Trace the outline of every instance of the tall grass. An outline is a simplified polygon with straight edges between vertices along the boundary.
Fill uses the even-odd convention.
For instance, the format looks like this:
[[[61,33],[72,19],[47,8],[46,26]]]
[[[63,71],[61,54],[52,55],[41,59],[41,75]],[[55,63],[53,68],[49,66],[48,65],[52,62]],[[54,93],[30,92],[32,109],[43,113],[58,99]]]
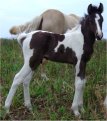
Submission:
[[[1,97],[1,103],[0,118],[3,120],[24,120],[74,120],[75,118],[73,114],[70,109],[73,100],[74,92],[74,68],[72,65],[66,64],[57,63],[49,62],[46,66],[46,72],[50,80],[46,81],[41,79],[40,74],[40,67],[36,70],[32,80],[31,83],[30,87],[31,99],[33,107],[33,113],[30,112],[24,107],[23,102],[23,93],[22,84],[19,88],[13,100],[10,111],[10,115],[5,115],[5,111],[3,110],[4,102],[5,100],[11,85],[15,74],[19,71],[23,64],[23,61],[21,49],[17,42],[14,40],[9,41],[7,40],[1,40],[1,56],[0,60],[1,60],[0,80],[1,86],[0,85]],[[95,51],[92,58],[88,64],[87,63],[86,75],[87,81],[84,93],[84,107],[86,111],[83,115],[82,113],[82,119],[87,120],[92,120],[105,119],[105,111],[103,106],[103,102],[106,94],[105,90],[106,88],[106,42],[103,41],[99,42],[101,41],[97,42],[96,43],[94,49]]]

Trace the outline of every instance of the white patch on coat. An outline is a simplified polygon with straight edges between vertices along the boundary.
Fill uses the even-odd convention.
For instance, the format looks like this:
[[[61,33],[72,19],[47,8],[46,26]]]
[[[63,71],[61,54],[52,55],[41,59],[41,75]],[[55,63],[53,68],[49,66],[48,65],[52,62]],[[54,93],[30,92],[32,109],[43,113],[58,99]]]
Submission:
[[[96,22],[97,32],[99,36],[102,36],[102,31],[98,21],[100,18],[101,17],[97,14],[96,13],[95,24]]]
[[[72,49],[75,53],[77,58],[80,60],[81,58],[82,53],[83,55],[83,49],[84,39],[83,35],[81,31],[81,25],[79,25],[77,30],[77,27],[74,32],[74,28],[72,32],[72,29],[70,33],[70,31],[65,34],[65,38],[61,43],[59,40],[58,44],[54,50],[56,52],[57,52],[60,45],[64,45],[65,49],[68,47]]]

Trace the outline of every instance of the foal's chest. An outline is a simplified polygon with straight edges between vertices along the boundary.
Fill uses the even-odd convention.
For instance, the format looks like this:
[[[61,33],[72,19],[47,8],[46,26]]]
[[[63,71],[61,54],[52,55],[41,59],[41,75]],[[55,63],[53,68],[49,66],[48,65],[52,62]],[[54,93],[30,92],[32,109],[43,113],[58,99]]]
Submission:
[[[54,51],[57,52],[58,52],[58,51],[61,47],[62,45],[65,50],[68,48],[73,51],[78,59],[80,59],[82,54],[83,54],[84,39],[83,34],[79,31],[76,32],[71,33],[73,34],[67,34],[65,35],[65,39],[62,41],[57,43],[59,44],[55,47]]]

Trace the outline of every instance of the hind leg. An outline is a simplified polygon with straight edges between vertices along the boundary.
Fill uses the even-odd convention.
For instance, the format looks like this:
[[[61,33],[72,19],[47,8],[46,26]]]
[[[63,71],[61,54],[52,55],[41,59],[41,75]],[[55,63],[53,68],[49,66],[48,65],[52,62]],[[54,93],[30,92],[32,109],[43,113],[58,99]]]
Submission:
[[[32,110],[31,99],[30,99],[29,86],[33,73],[34,72],[30,72],[24,80],[23,82],[23,86],[24,96],[24,103],[26,107],[30,110]]]
[[[23,81],[25,79],[29,73],[31,73],[32,70],[31,69],[29,66],[29,63],[28,62],[24,64],[22,68],[19,72],[19,73],[16,74],[13,81],[11,88],[5,102],[5,107],[8,113],[11,103],[12,103],[12,100],[15,94],[18,87]]]

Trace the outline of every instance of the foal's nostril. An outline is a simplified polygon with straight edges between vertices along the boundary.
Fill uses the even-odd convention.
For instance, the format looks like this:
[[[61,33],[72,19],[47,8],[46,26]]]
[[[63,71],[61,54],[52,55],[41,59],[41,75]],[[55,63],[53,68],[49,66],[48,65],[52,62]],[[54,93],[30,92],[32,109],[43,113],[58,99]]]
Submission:
[[[103,32],[101,31],[96,31],[96,38],[98,38],[102,39],[103,35]]]
[[[96,33],[96,36],[97,40],[101,40],[103,36],[103,33],[100,34]]]

